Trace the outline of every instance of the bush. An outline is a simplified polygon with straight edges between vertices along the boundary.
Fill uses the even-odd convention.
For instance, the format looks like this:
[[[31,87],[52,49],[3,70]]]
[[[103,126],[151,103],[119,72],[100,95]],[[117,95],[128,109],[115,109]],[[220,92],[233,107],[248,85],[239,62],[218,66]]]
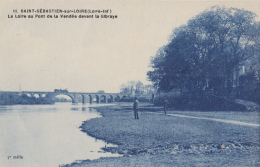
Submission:
[[[258,83],[255,89],[252,90],[243,88],[244,87],[240,87],[238,88],[236,98],[237,98],[241,99],[255,102],[259,104],[260,104],[260,83]]]
[[[121,102],[134,102],[135,101],[135,97],[125,97],[123,98],[122,98],[118,101]],[[146,98],[142,97],[138,97],[138,101],[141,102],[150,102],[150,100]]]
[[[195,96],[191,97],[185,96],[179,96],[179,97],[167,95],[165,95],[155,98],[154,104],[157,106],[163,106],[164,100],[166,98],[168,99],[169,105],[167,106],[174,108],[174,109],[185,110],[191,110],[210,111],[237,111],[246,110],[246,108],[244,105],[238,104],[232,101],[222,98],[210,95],[204,97],[200,96]]]

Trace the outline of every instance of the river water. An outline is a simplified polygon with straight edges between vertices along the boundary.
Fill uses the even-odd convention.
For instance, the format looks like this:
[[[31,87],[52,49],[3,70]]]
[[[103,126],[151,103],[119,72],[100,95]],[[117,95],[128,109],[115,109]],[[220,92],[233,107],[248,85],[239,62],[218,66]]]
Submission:
[[[82,122],[92,118],[101,117],[101,116],[96,110],[88,107],[99,106],[103,104],[86,104],[84,105],[80,104],[74,105],[70,103],[57,103],[53,105],[24,105],[4,106],[0,106],[0,166],[7,167],[27,167],[31,166],[38,167],[46,167],[59,166],[59,165],[71,163],[77,160],[92,159],[97,159],[101,157],[105,157],[120,156],[116,154],[105,153],[100,149],[103,147],[107,146],[111,147],[116,145],[109,144],[89,136],[81,131],[79,127],[81,126]]]

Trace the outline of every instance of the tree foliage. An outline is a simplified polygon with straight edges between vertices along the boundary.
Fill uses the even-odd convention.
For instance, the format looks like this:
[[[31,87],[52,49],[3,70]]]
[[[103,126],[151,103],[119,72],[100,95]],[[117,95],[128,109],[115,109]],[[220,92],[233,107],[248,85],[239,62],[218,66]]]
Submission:
[[[190,92],[201,92],[206,89],[213,89],[218,92],[225,90],[229,90],[228,94],[232,92],[233,86],[238,80],[233,76],[239,73],[239,65],[248,60],[259,57],[259,43],[260,29],[259,22],[255,22],[256,15],[249,11],[233,8],[227,8],[215,6],[205,11],[188,21],[187,25],[184,25],[175,29],[171,35],[169,43],[158,50],[156,55],[151,60],[151,66],[153,70],[148,72],[147,74],[149,78],[158,89],[159,91],[168,92],[174,89],[187,90]],[[256,60],[256,64],[260,64]]]

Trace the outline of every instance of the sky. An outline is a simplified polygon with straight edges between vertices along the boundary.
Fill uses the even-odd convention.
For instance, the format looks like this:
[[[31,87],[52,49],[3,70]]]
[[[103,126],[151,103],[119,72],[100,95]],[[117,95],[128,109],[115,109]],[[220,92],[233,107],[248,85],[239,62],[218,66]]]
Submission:
[[[5,91],[17,91],[21,88],[22,91],[52,91],[55,89],[66,89],[77,92],[95,92],[101,90],[111,93],[116,93],[120,91],[120,85],[131,80],[139,80],[145,84],[152,84],[148,81],[146,73],[150,70],[149,64],[152,56],[155,56],[157,50],[168,43],[169,37],[174,29],[184,24],[198,14],[214,5],[221,5],[219,6],[242,8],[253,12],[260,16],[260,1],[158,1],[102,1],[56,0],[38,0],[34,1],[0,0],[1,4],[0,11],[0,32],[1,36],[0,41],[0,90]],[[8,18],[8,15],[14,15],[13,9],[17,9],[20,15],[20,9],[85,9],[98,10],[108,9],[112,11],[111,15],[117,15],[117,19],[108,19],[102,18],[96,19],[44,18]]]

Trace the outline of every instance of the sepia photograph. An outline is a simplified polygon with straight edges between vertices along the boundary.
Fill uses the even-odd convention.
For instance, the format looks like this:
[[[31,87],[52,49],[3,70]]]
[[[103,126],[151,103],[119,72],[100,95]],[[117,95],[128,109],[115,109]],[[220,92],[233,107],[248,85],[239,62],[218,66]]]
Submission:
[[[205,1],[191,0],[187,1],[173,0],[96,0],[0,0],[0,157],[0,167],[177,167],[260,167],[260,1],[246,0]]]

